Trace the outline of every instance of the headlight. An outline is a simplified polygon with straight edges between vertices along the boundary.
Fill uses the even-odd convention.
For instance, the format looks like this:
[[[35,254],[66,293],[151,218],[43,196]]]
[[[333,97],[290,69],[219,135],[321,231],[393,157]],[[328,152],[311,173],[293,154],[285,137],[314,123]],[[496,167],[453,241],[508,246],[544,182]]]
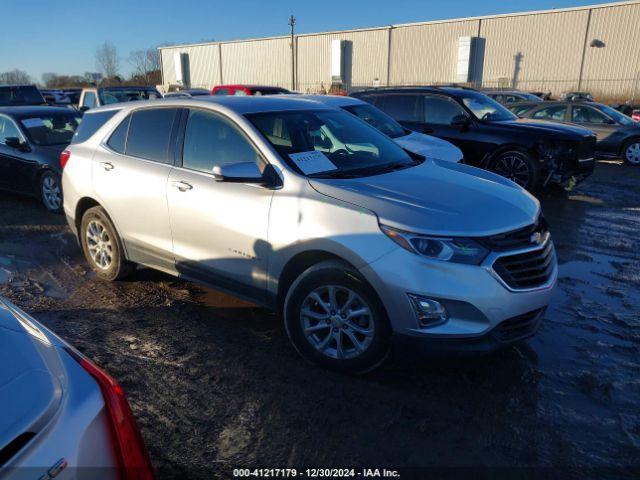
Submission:
[[[477,242],[469,238],[447,237],[435,237],[416,234],[395,229],[384,225],[380,225],[381,230],[392,240],[402,248],[412,253],[436,260],[474,265],[478,265],[482,262],[489,252]]]
[[[570,156],[573,152],[573,145],[569,143],[565,142],[541,142],[538,146],[539,153],[543,159],[554,159],[565,156]]]

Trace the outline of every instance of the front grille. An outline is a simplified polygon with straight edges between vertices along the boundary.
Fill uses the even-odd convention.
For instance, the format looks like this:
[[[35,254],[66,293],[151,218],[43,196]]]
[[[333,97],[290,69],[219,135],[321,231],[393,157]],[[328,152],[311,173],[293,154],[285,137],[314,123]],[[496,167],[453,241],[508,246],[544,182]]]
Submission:
[[[499,252],[524,248],[539,245],[538,239],[545,239],[548,231],[545,219],[541,216],[538,222],[529,226],[508,232],[475,239],[490,250]],[[537,232],[540,236],[535,235]]]
[[[530,312],[513,317],[502,322],[495,330],[498,340],[505,342],[511,342],[528,337],[534,333],[537,329],[543,316],[545,309],[541,308]]]
[[[546,244],[543,248],[536,250],[518,254],[500,257],[493,263],[493,269],[508,286],[514,289],[526,289],[539,287],[547,283],[555,267],[555,255],[552,241],[548,240]]]

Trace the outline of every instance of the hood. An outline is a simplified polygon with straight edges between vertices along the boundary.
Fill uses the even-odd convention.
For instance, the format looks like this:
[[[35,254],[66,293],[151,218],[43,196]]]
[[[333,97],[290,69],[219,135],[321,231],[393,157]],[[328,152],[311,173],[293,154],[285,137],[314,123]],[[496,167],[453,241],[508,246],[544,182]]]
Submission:
[[[394,141],[403,148],[417,154],[430,158],[454,162],[459,162],[463,157],[462,151],[459,148],[444,140],[417,132],[413,132],[405,136],[394,138]]]
[[[579,126],[544,120],[524,119],[516,119],[518,120],[495,122],[491,122],[491,125],[510,129],[527,130],[535,135],[535,133],[560,139],[573,140],[585,140],[593,137],[593,133],[589,130]]]
[[[399,229],[418,233],[447,236],[475,237],[497,234],[526,226],[535,222],[539,213],[539,203],[535,198],[511,181],[487,171],[465,165],[435,160],[428,160],[418,166],[386,174],[356,179],[309,179],[311,186],[321,194],[351,203],[374,212],[382,223]]]
[[[37,331],[37,325],[15,313],[0,301],[0,374],[0,449],[4,447],[19,435],[25,432],[37,432],[55,413],[61,401],[62,391],[57,373],[59,358],[55,347],[36,338],[31,332]]]

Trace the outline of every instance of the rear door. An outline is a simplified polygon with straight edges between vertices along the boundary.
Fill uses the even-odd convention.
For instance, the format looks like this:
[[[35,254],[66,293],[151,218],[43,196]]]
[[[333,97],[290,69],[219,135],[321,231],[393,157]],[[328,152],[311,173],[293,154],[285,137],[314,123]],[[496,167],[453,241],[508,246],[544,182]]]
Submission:
[[[171,107],[158,107],[135,110],[120,122],[93,157],[93,175],[94,189],[114,222],[125,244],[128,256],[131,260],[153,266],[166,271],[174,272],[174,266],[166,194],[167,181],[172,168],[179,109]]]
[[[256,148],[238,126],[228,118],[210,110],[190,109],[186,119],[181,159],[171,173],[167,188],[167,195],[177,270],[188,277],[210,282],[261,301],[266,287],[266,270],[270,249],[267,236],[269,213],[273,190],[257,185],[216,181],[211,173],[214,166],[228,163],[253,162],[263,166],[264,161]]]

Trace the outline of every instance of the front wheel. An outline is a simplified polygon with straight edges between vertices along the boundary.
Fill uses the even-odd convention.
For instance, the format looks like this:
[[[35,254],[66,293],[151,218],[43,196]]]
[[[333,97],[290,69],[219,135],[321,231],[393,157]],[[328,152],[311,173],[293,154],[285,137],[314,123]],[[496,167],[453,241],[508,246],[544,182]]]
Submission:
[[[62,191],[60,178],[56,173],[47,170],[40,176],[40,192],[42,201],[44,205],[50,212],[59,213],[62,211]]]
[[[515,150],[502,153],[495,158],[489,163],[488,170],[511,180],[532,193],[536,191],[540,188],[540,179],[541,175],[540,166],[536,159],[524,152]]]
[[[285,300],[284,309],[285,324],[288,335],[297,351],[306,359],[321,366],[338,371],[360,374],[374,369],[384,361],[390,350],[391,329],[383,307],[375,292],[353,268],[343,262],[335,261],[326,261],[312,267],[302,273],[290,288]]]
[[[626,162],[632,165],[640,165],[640,139],[634,139],[627,143],[623,151],[623,157]]]

